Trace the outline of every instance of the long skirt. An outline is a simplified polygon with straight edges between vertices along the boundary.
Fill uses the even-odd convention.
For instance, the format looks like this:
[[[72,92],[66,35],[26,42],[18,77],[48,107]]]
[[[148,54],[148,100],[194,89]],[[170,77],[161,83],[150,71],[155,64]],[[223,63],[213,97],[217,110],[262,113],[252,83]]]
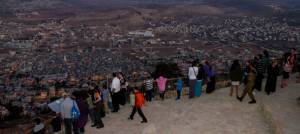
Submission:
[[[119,95],[120,99],[119,100],[120,105],[125,105],[126,103],[126,89],[124,88],[123,87],[119,93],[120,97]]]
[[[265,91],[268,93],[275,92],[276,90],[277,81],[277,77],[268,77],[267,80],[265,88]]]
[[[195,95],[196,97],[200,97],[201,96],[202,88],[202,80],[197,80],[196,84],[195,85]]]
[[[190,86],[189,91],[189,98],[193,98],[195,94],[194,93],[195,87],[197,80],[190,80],[189,83]]]
[[[104,127],[104,125],[101,118],[102,118],[101,115],[102,107],[100,102],[96,104],[95,109],[95,125],[98,127]]]
[[[211,77],[210,80],[207,84],[207,88],[206,93],[212,93],[215,89],[216,81],[215,80],[215,76],[213,77]]]
[[[258,73],[255,84],[254,88],[258,90],[259,91],[261,91],[262,87],[262,83],[264,76],[262,73]]]

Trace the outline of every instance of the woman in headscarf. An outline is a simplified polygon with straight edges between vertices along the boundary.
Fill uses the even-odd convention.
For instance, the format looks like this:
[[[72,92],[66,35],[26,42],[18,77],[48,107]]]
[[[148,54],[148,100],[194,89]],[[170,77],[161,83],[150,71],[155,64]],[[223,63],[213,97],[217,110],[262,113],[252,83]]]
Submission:
[[[207,93],[212,93],[215,89],[216,82],[215,79],[216,79],[215,77],[215,73],[208,61],[205,61],[204,69],[208,79],[207,86],[206,94]]]
[[[93,102],[95,106],[95,124],[98,129],[101,128],[105,127],[104,126],[104,125],[101,118],[102,105],[101,102],[101,91],[100,93],[98,89],[94,89],[94,97],[93,95],[94,100]]]
[[[271,93],[276,91],[277,79],[277,78],[279,74],[279,69],[276,59],[273,59],[272,62],[271,66],[270,64],[267,70],[267,80],[265,88],[265,92],[269,95]]]
[[[232,96],[235,88],[236,92],[236,97],[238,97],[239,86],[241,81],[242,81],[243,73],[241,67],[241,66],[238,60],[234,60],[230,70],[230,74],[231,86],[230,96]]]
[[[78,99],[76,99],[77,104],[80,112],[80,116],[78,121],[78,125],[77,123],[80,133],[84,133],[85,129],[84,131],[84,128],[88,120],[89,109],[88,105],[86,101],[87,95],[88,97],[87,92],[82,91]]]
[[[128,93],[127,92],[127,88],[128,84],[123,73],[121,72],[119,72],[118,75],[120,77],[118,77],[120,80],[121,86],[121,90],[119,96],[120,94],[119,98],[120,96],[120,103],[121,105],[125,105],[127,100]]]

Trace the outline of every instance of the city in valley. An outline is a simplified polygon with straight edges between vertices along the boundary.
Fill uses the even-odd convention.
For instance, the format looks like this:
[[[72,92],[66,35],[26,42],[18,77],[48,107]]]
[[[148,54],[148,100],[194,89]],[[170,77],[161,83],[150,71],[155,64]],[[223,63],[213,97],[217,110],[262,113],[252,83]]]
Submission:
[[[242,65],[267,50],[271,58],[279,59],[293,48],[300,50],[300,2],[296,0],[197,0],[24,0],[1,0],[0,5],[0,120],[6,123],[0,123],[0,134],[2,129],[17,125],[10,121],[18,119],[21,124],[25,124],[22,129],[33,124],[25,119],[32,119],[45,113],[49,98],[82,89],[94,84],[102,85],[111,81],[113,72],[122,72],[129,83],[138,82],[143,82],[145,78],[157,71],[157,64],[177,64],[180,77],[187,77],[189,69],[193,61],[209,61],[216,73],[225,78],[230,70],[232,61],[238,59]],[[14,108],[14,112],[10,111]],[[11,114],[19,114],[15,116]]]

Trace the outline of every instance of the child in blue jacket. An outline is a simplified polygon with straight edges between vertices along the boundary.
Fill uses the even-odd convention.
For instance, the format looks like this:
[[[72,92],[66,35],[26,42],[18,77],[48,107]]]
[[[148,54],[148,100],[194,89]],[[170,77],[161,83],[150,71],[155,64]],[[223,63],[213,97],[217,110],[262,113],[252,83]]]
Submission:
[[[177,97],[176,99],[177,101],[180,100],[182,90],[183,86],[183,82],[181,78],[178,78],[176,83]]]

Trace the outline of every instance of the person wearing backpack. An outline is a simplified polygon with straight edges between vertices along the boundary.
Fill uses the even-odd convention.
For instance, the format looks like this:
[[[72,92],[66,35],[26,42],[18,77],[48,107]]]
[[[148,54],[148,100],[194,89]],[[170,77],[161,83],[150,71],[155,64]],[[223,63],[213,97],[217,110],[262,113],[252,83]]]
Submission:
[[[147,119],[144,114],[142,110],[143,109],[141,109],[145,102],[144,97],[144,96],[139,90],[136,86],[134,89],[135,100],[133,108],[132,106],[132,111],[129,118],[127,119],[132,120],[133,120],[134,116],[137,110],[138,112],[138,113],[142,119],[141,123],[147,123]]]
[[[62,103],[61,104],[61,116],[64,122],[65,132],[65,134],[72,134],[72,127],[74,132],[74,133],[78,133],[78,129],[76,124],[78,123],[75,121],[79,119],[78,115],[80,115],[78,106],[76,102],[72,99],[71,98],[69,94],[65,93],[63,95],[64,99]],[[76,111],[77,109],[77,113]]]

